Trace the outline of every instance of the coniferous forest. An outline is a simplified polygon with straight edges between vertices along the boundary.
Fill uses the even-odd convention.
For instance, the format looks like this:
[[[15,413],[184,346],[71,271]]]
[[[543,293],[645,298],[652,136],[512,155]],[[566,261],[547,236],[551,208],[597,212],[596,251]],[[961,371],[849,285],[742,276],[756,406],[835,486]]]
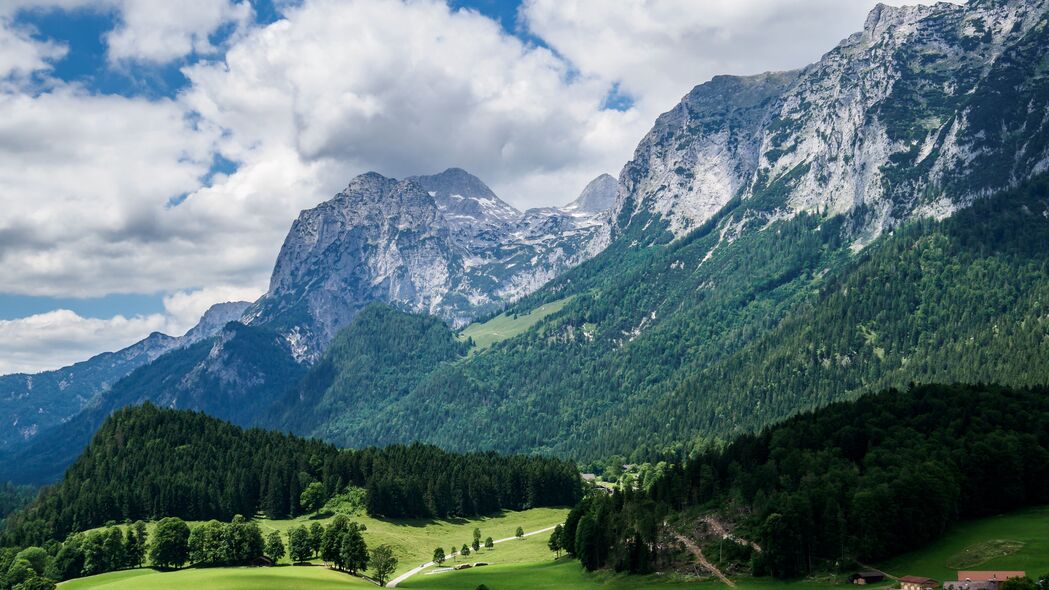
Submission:
[[[608,566],[620,571],[649,572],[660,564],[660,523],[672,513],[703,508],[719,510],[725,519],[738,522],[742,536],[756,541],[764,550],[758,553],[739,547],[754,574],[788,578],[849,565],[858,560],[879,560],[916,549],[939,537],[959,519],[998,514],[1021,507],[1049,502],[1049,389],[1042,387],[1016,389],[979,385],[923,385],[904,391],[893,389],[797,416],[755,434],[743,435],[725,447],[709,449],[668,470],[647,490],[586,497],[569,515],[564,528],[564,547],[590,570]]]
[[[197,412],[168,410],[146,405],[122,409],[109,418],[59,484],[45,489],[25,510],[11,517],[4,535],[5,543],[23,546],[37,544],[114,521],[175,517],[191,520],[231,520],[236,514],[253,515],[260,512],[275,519],[306,513],[307,509],[299,504],[304,490],[311,485],[320,492],[319,504],[350,486],[367,489],[367,509],[370,515],[385,517],[438,517],[483,515],[506,509],[570,505],[579,500],[581,488],[575,464],[555,459],[487,453],[454,454],[427,445],[392,446],[380,449],[341,450],[330,444],[258,429],[246,430]]]

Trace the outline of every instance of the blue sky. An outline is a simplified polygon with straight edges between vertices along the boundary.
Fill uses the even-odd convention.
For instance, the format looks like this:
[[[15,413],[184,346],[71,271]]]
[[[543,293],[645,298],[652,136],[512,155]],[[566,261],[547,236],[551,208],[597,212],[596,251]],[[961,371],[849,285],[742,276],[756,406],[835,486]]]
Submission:
[[[182,0],[8,0],[0,3],[0,179],[0,353],[0,373],[54,368],[130,344],[155,330],[181,334],[214,302],[260,297],[287,229],[299,211],[331,197],[355,175],[370,170],[397,177],[463,166],[489,184],[503,199],[520,208],[568,203],[596,175],[619,172],[655,118],[696,85],[719,73],[749,74],[804,66],[860,27],[874,0],[523,0]]]

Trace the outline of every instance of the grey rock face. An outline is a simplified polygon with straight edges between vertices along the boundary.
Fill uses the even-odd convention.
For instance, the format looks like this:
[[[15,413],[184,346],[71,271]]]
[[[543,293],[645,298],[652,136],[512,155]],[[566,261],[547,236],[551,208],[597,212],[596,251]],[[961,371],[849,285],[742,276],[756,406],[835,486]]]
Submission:
[[[20,374],[0,376],[0,416],[4,417],[0,427],[0,448],[28,441],[47,428],[66,421],[86,407],[94,398],[131,372],[170,351],[189,346],[214,335],[227,323],[240,317],[250,303],[244,302],[214,304],[202,317],[198,324],[181,337],[173,337],[157,332],[130,346],[115,352],[102,353],[88,360],[63,368],[32,375]]]
[[[674,109],[660,117],[619,177],[624,189],[616,208],[614,233],[620,233],[636,219],[649,223],[654,216],[677,238],[708,221],[737,196],[757,226],[803,212],[825,216],[845,215],[850,240],[857,249],[904,221],[918,217],[945,217],[979,197],[1048,169],[1049,85],[1038,69],[1049,54],[1046,0],[1011,0],[905,7],[878,6],[869,15],[864,30],[849,37],[816,63],[799,71],[747,77],[718,77],[694,89]]]
[[[268,293],[246,312],[246,323],[271,327],[286,337],[298,360],[313,360],[331,340],[368,302],[382,301],[412,312],[434,314],[457,326],[531,292],[561,272],[597,253],[608,242],[606,212],[599,210],[601,196],[588,200],[590,210],[546,208],[529,210],[523,214],[498,198],[482,181],[460,169],[450,169],[437,175],[413,177],[400,181],[369,172],[358,177],[332,199],[300,214],[289,232],[275,266]]]
[[[619,186],[618,180],[609,174],[602,174],[590,182],[584,189],[577,199],[564,207],[564,211],[592,213],[603,213],[612,208],[617,197]]]

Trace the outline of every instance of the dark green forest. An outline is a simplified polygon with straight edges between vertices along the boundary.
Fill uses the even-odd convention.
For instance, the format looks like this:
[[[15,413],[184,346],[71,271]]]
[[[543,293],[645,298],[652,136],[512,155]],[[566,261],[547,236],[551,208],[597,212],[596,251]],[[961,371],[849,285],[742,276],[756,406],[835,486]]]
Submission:
[[[363,309],[346,329],[340,331],[321,359],[312,367],[299,386],[293,388],[275,405],[267,422],[281,428],[334,441],[348,440],[354,431],[375,419],[375,415],[386,405],[403,397],[430,372],[440,364],[458,359],[468,351],[468,344],[457,341],[451,330],[439,318],[404,313],[377,302]]]
[[[738,559],[748,561],[754,574],[787,578],[853,566],[856,560],[880,560],[921,547],[939,536],[960,519],[990,515],[1049,501],[1049,387],[1017,388],[976,385],[923,385],[903,391],[892,389],[802,414],[754,434],[744,434],[723,448],[712,448],[666,470],[649,491],[590,496],[575,507],[565,523],[565,548],[589,569],[609,567],[619,571],[648,572],[660,562],[659,524],[679,513],[695,516],[697,510],[718,510],[724,519],[738,523],[737,533],[758,542],[764,550],[758,554],[740,545]]]
[[[331,444],[258,429],[247,430],[197,412],[168,410],[146,404],[117,411],[104,423],[86,450],[57,485],[45,488],[37,499],[24,510],[11,516],[2,538],[7,545],[26,546],[64,537],[67,533],[92,528],[109,522],[174,516],[189,520],[230,519],[236,514],[253,515],[260,512],[277,519],[307,512],[299,500],[310,483],[320,483],[319,505],[348,486],[364,487],[368,490],[367,511],[378,517],[441,517],[489,514],[499,510],[574,504],[581,493],[578,471],[572,463],[533,456],[503,456],[492,453],[455,454],[422,444],[342,451]]]

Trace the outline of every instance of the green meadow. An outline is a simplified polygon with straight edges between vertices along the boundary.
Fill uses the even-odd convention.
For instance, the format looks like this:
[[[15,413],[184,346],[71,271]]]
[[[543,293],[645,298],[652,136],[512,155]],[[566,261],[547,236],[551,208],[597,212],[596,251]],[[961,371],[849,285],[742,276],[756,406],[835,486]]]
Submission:
[[[63,590],[336,590],[341,588],[376,587],[363,580],[319,566],[282,566],[270,568],[223,568],[187,569],[171,572],[160,572],[150,569],[143,569],[114,572],[69,581],[58,585]]]
[[[503,340],[511,338],[525,332],[544,318],[559,311],[575,297],[571,296],[542,305],[526,314],[519,314],[515,317],[509,314],[502,314],[482,323],[476,323],[466,326],[458,335],[459,340],[464,341],[472,337],[475,345],[471,352],[480,352]]]
[[[606,572],[586,573],[577,561],[562,557],[557,561],[546,546],[547,533],[505,542],[447,564],[484,561],[490,566],[432,574],[429,569],[399,584],[400,588],[427,590],[473,590],[482,583],[492,590],[632,590],[646,588],[691,590],[723,587],[718,581],[673,575],[625,576]],[[960,523],[938,541],[920,550],[877,565],[892,576],[919,575],[945,580],[954,576],[956,568],[1026,570],[1033,578],[1049,572],[1049,506]],[[62,583],[62,590],[271,590],[326,589],[371,586],[367,582],[321,567],[280,566],[272,568],[229,568],[187,569],[163,574],[150,569],[122,571]],[[537,509],[520,512],[507,512],[494,517],[456,521],[385,521],[362,516],[354,518],[367,526],[366,539],[370,546],[385,543],[393,545],[400,561],[398,575],[430,560],[434,546],[452,547],[471,542],[473,527],[480,527],[483,536],[500,539],[513,536],[517,525],[531,532],[563,521],[566,509]],[[739,590],[823,590],[851,588],[845,574],[791,581],[743,577],[735,579]],[[314,521],[308,518],[276,521],[259,520],[264,532],[274,529],[283,531]],[[871,587],[890,588],[889,582]]]

